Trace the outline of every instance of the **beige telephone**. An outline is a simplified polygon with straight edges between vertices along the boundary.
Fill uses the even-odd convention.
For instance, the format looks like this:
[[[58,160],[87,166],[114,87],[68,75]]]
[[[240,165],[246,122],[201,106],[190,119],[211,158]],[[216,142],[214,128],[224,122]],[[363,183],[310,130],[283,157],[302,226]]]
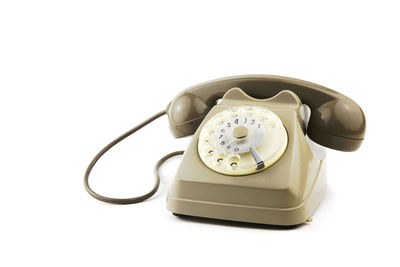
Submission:
[[[150,192],[142,196],[125,199],[118,199],[102,196],[94,192],[89,186],[88,177],[97,160],[114,145],[160,116],[168,114],[171,131],[176,138],[194,134],[191,142],[183,157],[167,196],[167,208],[176,215],[186,215],[236,221],[277,225],[295,225],[303,223],[309,219],[321,200],[325,188],[326,172],[325,147],[343,151],[354,151],[360,146],[364,138],[366,124],[363,112],[359,106],[349,98],[327,88],[301,80],[277,76],[263,75],[250,75],[231,77],[208,82],[192,87],[182,92],[170,103],[165,111],[160,112],[115,140],[98,153],[89,166],[85,174],[85,188],[95,198],[109,203],[126,204],[140,202],[150,197],[157,191],[159,184],[158,168],[166,159],[184,152],[178,151],[167,155],[156,164],[156,184]]]

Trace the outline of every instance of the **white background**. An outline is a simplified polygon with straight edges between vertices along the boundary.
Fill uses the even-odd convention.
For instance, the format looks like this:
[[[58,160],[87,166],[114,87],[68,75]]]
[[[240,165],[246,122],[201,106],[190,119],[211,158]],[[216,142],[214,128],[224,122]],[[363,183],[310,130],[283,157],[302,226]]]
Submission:
[[[275,1],[140,1],[14,1],[0,1],[0,266],[7,266],[236,266],[315,266],[362,265],[399,266],[399,149],[399,119],[400,21],[398,1]],[[152,199],[140,204],[121,206],[104,204],[91,198],[84,190],[82,179],[86,166],[99,149],[118,135],[165,107],[177,93],[189,86],[220,77],[252,73],[275,74],[303,79],[329,87],[354,99],[364,110],[367,120],[367,132],[364,144],[356,153],[345,153],[328,150],[328,185],[324,200],[313,217],[313,222],[291,230],[197,220],[183,220],[171,215],[165,208],[166,190],[179,163],[179,156],[161,168],[162,182],[160,190]],[[185,148],[191,139],[174,139],[168,129],[167,118],[163,117],[115,148],[100,161],[92,176],[93,186],[101,193],[116,197],[124,197],[143,193],[151,188],[153,181],[153,165],[164,153]]]

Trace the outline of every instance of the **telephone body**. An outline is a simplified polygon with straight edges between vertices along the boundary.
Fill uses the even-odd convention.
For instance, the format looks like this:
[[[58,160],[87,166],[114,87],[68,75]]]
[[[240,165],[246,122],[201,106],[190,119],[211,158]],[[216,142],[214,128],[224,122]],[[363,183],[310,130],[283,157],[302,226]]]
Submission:
[[[306,139],[301,114],[302,104],[297,96],[290,91],[283,91],[271,98],[264,100],[253,99],[238,88],[233,88],[226,93],[220,104],[213,107],[201,123],[184,155],[179,168],[167,196],[167,207],[172,213],[228,220],[279,225],[292,225],[302,223],[310,217],[320,201],[325,187],[326,174],[324,148],[314,148],[322,151],[314,152],[312,146],[317,146]],[[242,107],[244,111],[250,107],[264,107],[271,111],[279,117],[283,124],[287,135],[287,144],[281,157],[273,164],[258,172],[255,165],[246,175],[231,175],[223,173],[218,173],[206,166],[198,153],[207,153],[207,151],[198,151],[204,148],[198,146],[200,135],[208,121],[222,111],[227,110],[233,107]],[[221,158],[224,157],[218,164],[226,162],[226,168],[230,170],[230,162],[224,152],[220,151],[212,154],[220,154]],[[249,127],[254,114],[249,114],[240,119],[244,122],[247,117]],[[211,155],[211,160],[219,161],[218,155]],[[236,127],[233,119],[231,127]],[[268,128],[264,138],[268,138]],[[221,130],[214,130],[220,135]],[[229,123],[229,119],[221,125]],[[210,149],[214,149],[213,145]]]
[[[171,131],[175,137],[194,135],[185,153],[167,194],[167,207],[174,215],[186,215],[235,221],[277,225],[295,225],[303,223],[309,219],[322,199],[326,183],[326,168],[325,147],[343,151],[355,151],[363,142],[366,124],[363,111],[353,100],[337,92],[313,83],[286,77],[267,75],[246,75],[225,78],[204,83],[190,88],[182,92],[170,102],[164,114],[168,115]],[[110,147],[152,120],[152,119],[117,139],[111,146],[104,148],[92,162],[85,176],[85,187],[91,195],[103,201],[122,204],[138,202],[150,197],[158,188],[159,178],[153,191],[132,201],[112,202],[110,198],[101,196],[91,190],[87,182],[90,171],[96,162]],[[170,156],[166,155],[161,163]]]

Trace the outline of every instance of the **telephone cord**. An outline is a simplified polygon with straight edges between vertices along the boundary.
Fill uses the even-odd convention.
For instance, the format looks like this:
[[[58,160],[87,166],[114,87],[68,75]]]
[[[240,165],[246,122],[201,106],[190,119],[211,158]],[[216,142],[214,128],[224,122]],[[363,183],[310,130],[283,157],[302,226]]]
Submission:
[[[113,204],[131,204],[141,202],[149,198],[155,194],[159,188],[160,182],[159,167],[166,161],[170,158],[178,155],[182,155],[185,151],[176,151],[168,154],[162,157],[156,164],[154,168],[155,183],[152,189],[147,193],[140,196],[128,198],[116,198],[108,197],[101,195],[97,193],[90,187],[89,182],[89,177],[91,172],[93,168],[96,164],[99,159],[109,150],[117,144],[153,121],[162,116],[166,114],[166,111],[162,111],[157,113],[149,118],[128,131],[117,138],[104,147],[92,160],[86,170],[84,177],[84,185],[87,192],[94,198],[100,201]]]

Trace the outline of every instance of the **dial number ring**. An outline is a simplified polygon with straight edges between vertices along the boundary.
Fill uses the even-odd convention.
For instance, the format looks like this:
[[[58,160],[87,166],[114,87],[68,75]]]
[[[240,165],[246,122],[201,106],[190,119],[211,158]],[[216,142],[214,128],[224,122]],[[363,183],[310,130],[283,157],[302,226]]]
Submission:
[[[208,167],[217,172],[229,175],[244,175],[254,173],[263,170],[275,163],[283,154],[286,149],[288,140],[286,130],[278,116],[267,108],[252,106],[239,106],[230,108],[215,115],[205,124],[201,130],[198,143],[198,153],[204,164]]]

